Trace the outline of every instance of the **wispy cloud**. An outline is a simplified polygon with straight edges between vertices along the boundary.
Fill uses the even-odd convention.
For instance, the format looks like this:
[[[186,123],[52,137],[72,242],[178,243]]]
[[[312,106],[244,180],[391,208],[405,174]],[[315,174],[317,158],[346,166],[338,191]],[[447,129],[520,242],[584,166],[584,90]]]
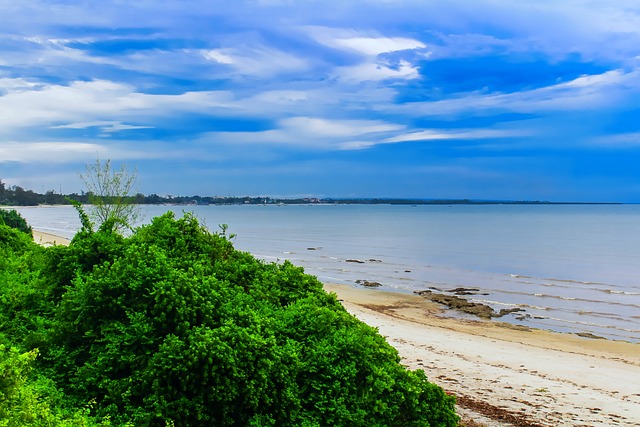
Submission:
[[[4,162],[34,162],[38,163],[51,162],[63,163],[73,161],[83,160],[88,157],[98,157],[105,154],[106,150],[104,147],[98,144],[70,142],[9,142],[7,143],[0,143],[0,159]]]
[[[153,127],[149,126],[142,126],[125,124],[121,122],[107,121],[94,121],[92,122],[83,122],[73,123],[62,125],[52,126],[53,129],[85,129],[89,128],[94,127],[100,128],[102,132],[109,133],[130,130],[145,129],[149,129]]]
[[[616,149],[623,148],[631,148],[640,147],[640,132],[631,132],[627,133],[613,134],[592,139],[591,143],[595,146],[606,148]]]
[[[305,148],[325,150],[349,148],[352,138],[370,137],[378,139],[385,135],[401,130],[402,126],[381,121],[365,120],[334,120],[310,117],[291,117],[279,121],[277,128],[258,132],[214,132],[205,136],[204,140],[235,144],[241,143],[262,144],[273,144]]]
[[[141,93],[129,85],[110,81],[75,81],[67,85],[63,85],[28,82],[22,79],[4,79],[0,84],[0,88],[5,94],[0,97],[0,133],[9,132],[13,129],[38,126],[63,126],[75,123],[85,123],[109,121],[123,121],[133,116],[143,119],[152,117],[156,120],[178,112],[194,112],[209,108],[232,108],[230,101],[231,95],[225,91],[209,92],[186,92],[175,95],[151,94]],[[144,124],[137,126],[151,127],[152,125]]]
[[[436,116],[447,115],[499,113],[503,112],[534,113],[561,111],[565,112],[572,111],[596,110],[600,108],[615,106],[621,98],[627,98],[635,97],[640,91],[640,73],[636,70],[629,71],[611,70],[599,75],[583,76],[570,81],[540,88],[509,93],[487,93],[475,92],[458,94],[449,98],[428,102],[419,102],[402,105],[391,108],[401,110],[407,114],[419,115],[428,114]]]
[[[277,49],[264,47],[262,48],[237,46],[232,48],[215,49],[202,51],[202,56],[207,60],[231,67],[233,70],[242,76],[254,76],[267,77],[277,75],[284,72],[302,72],[308,69],[309,65],[304,59],[290,53]]]
[[[455,130],[425,130],[413,132],[385,139],[384,142],[387,143],[417,141],[450,140],[466,140],[510,138],[528,136],[530,132],[522,130],[507,130],[485,129],[457,129]]]

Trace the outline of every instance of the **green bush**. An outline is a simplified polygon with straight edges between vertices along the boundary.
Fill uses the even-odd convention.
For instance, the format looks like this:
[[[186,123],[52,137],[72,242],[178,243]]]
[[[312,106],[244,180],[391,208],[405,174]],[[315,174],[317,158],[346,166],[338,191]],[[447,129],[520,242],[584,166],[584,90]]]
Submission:
[[[31,236],[32,234],[32,229],[24,218],[15,210],[8,210],[0,208],[0,224],[4,224],[10,227],[18,230]]]
[[[3,274],[13,285],[3,284],[0,309],[0,331],[25,352],[37,347],[42,355],[33,361],[35,371],[59,390],[58,404],[74,415],[90,401],[92,418],[116,425],[179,426],[457,426],[453,399],[427,380],[422,371],[410,371],[401,365],[398,354],[378,332],[347,313],[333,295],[325,294],[319,281],[288,262],[277,264],[261,262],[247,253],[236,251],[224,234],[211,234],[191,214],[177,220],[170,212],[124,238],[106,228],[94,232],[84,228],[67,247],[38,248],[31,246],[11,251],[14,262]]]
[[[21,353],[15,348],[0,344],[0,427],[46,426],[51,427],[88,427],[101,425],[106,427],[109,423],[97,422],[89,416],[90,408],[73,409],[65,408],[63,396],[51,381],[31,371],[39,352],[35,349],[25,353]]]

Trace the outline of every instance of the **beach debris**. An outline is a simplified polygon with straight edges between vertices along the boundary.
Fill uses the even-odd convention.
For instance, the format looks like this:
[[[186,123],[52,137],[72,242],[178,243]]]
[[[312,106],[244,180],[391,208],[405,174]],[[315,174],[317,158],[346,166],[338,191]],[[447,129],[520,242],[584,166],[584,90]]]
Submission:
[[[356,279],[356,283],[366,287],[378,287],[382,286],[382,284],[378,282],[363,280],[359,280],[361,279],[357,280]]]

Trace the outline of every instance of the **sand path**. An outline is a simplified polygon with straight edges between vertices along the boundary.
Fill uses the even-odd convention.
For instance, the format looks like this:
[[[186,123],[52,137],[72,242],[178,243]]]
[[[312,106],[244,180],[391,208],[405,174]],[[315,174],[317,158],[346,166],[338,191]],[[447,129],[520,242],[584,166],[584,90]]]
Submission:
[[[467,420],[467,425],[496,426],[640,426],[640,344],[590,339],[538,330],[519,329],[495,322],[477,321],[439,317],[440,307],[415,295],[384,292],[341,285],[326,285],[326,290],[336,293],[347,310],[366,323],[377,328],[399,352],[404,364],[414,369],[423,369],[431,380],[458,397],[460,414]]]

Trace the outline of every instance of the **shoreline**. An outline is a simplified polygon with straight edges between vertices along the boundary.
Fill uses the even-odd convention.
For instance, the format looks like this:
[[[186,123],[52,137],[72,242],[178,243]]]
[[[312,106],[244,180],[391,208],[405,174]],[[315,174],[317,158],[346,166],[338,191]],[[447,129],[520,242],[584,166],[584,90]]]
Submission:
[[[460,415],[471,425],[491,427],[498,426],[594,426],[609,425],[640,426],[640,345],[623,341],[595,340],[574,335],[520,327],[493,321],[443,317],[443,307],[419,296],[336,284],[325,284],[325,290],[334,293],[350,313],[379,331],[399,352],[403,364],[412,369],[423,369],[430,380],[458,397]]]
[[[69,245],[71,240],[51,233],[39,230],[32,230],[33,241],[37,243],[44,246],[62,245],[66,246]]]

